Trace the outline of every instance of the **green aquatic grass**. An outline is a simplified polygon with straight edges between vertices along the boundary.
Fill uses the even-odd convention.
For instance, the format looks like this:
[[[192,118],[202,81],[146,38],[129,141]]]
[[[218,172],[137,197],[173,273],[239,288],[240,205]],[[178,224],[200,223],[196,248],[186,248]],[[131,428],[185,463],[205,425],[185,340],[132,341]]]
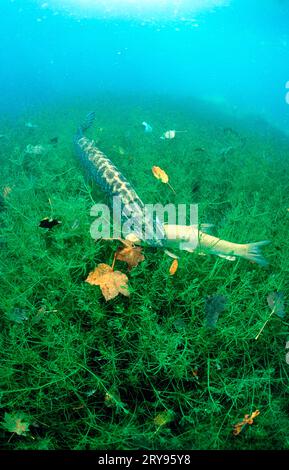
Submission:
[[[1,447],[7,449],[289,449],[288,390],[289,365],[285,362],[285,346],[288,335],[288,320],[272,317],[258,340],[254,339],[270,313],[266,298],[270,291],[281,291],[288,295],[289,248],[288,231],[288,157],[289,143],[282,134],[254,118],[236,119],[196,102],[185,103],[145,97],[105,98],[100,97],[89,103],[64,104],[27,113],[14,122],[8,120],[2,125],[7,138],[1,145],[1,188],[8,186],[13,188],[0,212],[1,276],[0,290],[1,352]],[[90,108],[94,102],[98,120],[90,134],[132,183],[145,202],[198,203],[201,221],[214,224],[212,232],[223,238],[240,243],[272,239],[272,244],[265,249],[270,265],[266,270],[241,259],[233,263],[210,255],[203,257],[187,253],[181,253],[178,272],[172,278],[168,271],[172,260],[158,250],[145,250],[146,260],[129,273],[130,299],[120,296],[106,303],[98,288],[83,282],[89,272],[100,262],[111,263],[116,244],[90,239],[89,228],[93,219],[88,215],[93,201],[107,202],[106,196],[87,182],[76,160],[71,142],[75,127]],[[216,293],[228,297],[227,308],[221,313],[215,330],[205,328],[205,298]],[[57,134],[60,143],[41,158],[24,155],[26,144],[46,144]],[[30,426],[27,435],[12,434],[5,427],[5,415],[22,417]],[[233,425],[257,408],[261,413],[243,435],[232,436]],[[154,164],[166,169],[177,195],[153,178],[150,170]],[[39,228],[38,223],[44,216],[54,216],[63,222],[49,232]],[[189,130],[174,141],[165,142],[158,139],[163,130],[174,129]],[[153,125],[155,133],[146,136],[139,125],[144,119]],[[38,124],[39,128],[32,131],[22,125],[28,120]],[[168,422],[160,426],[155,418],[163,412]],[[117,267],[126,273],[124,264],[117,261]],[[124,150],[124,156],[118,151],[120,145]]]

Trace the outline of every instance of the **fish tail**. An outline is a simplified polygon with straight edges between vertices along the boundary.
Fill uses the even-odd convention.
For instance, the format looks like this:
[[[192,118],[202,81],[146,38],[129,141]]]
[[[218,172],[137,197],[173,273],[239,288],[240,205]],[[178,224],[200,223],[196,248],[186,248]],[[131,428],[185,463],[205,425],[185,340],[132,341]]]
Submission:
[[[95,117],[95,113],[94,111],[87,114],[87,115],[81,126],[82,132],[84,133],[87,129],[91,127],[94,121]]]
[[[78,139],[82,137],[85,131],[91,127],[94,121],[95,117],[95,113],[94,111],[87,114],[87,115],[82,123],[79,127],[77,131],[76,139]]]
[[[264,267],[268,265],[269,264],[268,262],[263,255],[261,251],[262,248],[272,242],[268,241],[270,240],[266,240],[264,241],[247,244],[247,252],[245,256],[244,257],[250,261],[254,262]]]

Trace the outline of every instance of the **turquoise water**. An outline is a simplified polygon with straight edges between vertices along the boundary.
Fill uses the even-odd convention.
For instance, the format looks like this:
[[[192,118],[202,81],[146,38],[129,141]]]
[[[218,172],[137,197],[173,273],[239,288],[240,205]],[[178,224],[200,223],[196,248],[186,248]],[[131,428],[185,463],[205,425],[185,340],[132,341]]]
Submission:
[[[12,0],[2,0],[0,7],[1,42],[0,63],[1,108],[12,115],[22,108],[27,108],[41,103],[56,104],[58,100],[67,97],[72,100],[94,95],[100,92],[124,93],[133,91],[141,96],[145,92],[163,94],[169,97],[189,96],[219,104],[222,109],[228,109],[235,113],[255,113],[273,121],[284,130],[288,129],[289,105],[285,103],[286,84],[289,79],[288,65],[289,53],[289,4],[284,0],[260,0],[202,1],[194,0],[154,2],[144,1],[115,0],[104,2],[68,0],[64,1]]]

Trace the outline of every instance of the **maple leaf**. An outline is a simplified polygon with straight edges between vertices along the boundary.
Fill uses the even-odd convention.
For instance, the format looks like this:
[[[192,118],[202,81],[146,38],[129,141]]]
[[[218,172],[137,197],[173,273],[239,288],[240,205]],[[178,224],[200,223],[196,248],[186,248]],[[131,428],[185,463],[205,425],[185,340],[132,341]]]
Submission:
[[[117,260],[122,261],[127,263],[128,265],[129,270],[136,266],[145,259],[144,255],[142,253],[142,248],[131,245],[132,246],[127,246],[120,248],[116,251],[115,258]]]
[[[23,421],[27,418],[26,417],[23,413],[19,413],[13,414],[5,413],[4,417],[3,428],[8,431],[14,433],[18,435],[26,435],[26,434],[29,430],[30,423]]]
[[[127,284],[128,280],[127,276],[119,271],[115,271],[108,265],[101,263],[96,267],[94,271],[90,272],[86,280],[85,281],[92,285],[99,285],[103,295],[107,301],[113,299],[120,293],[125,296],[129,296],[130,295]]]

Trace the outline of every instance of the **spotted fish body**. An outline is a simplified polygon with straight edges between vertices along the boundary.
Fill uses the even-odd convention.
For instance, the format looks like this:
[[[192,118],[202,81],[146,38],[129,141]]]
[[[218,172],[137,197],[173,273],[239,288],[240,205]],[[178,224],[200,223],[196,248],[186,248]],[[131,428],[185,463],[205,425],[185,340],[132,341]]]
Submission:
[[[91,140],[84,136],[84,132],[92,123],[94,119],[94,113],[90,113],[83,125],[79,128],[75,138],[75,146],[81,162],[90,178],[94,181],[107,193],[110,198],[117,197],[119,198],[123,207],[126,206],[133,207],[133,213],[126,217],[124,212],[122,213],[123,219],[130,217],[133,222],[134,229],[133,232],[139,239],[143,239],[144,204],[131,185],[110,160],[95,144],[93,140]],[[166,237],[164,229],[162,225],[156,218],[149,227],[146,227],[146,242],[150,245],[159,247],[163,246],[163,242]]]

